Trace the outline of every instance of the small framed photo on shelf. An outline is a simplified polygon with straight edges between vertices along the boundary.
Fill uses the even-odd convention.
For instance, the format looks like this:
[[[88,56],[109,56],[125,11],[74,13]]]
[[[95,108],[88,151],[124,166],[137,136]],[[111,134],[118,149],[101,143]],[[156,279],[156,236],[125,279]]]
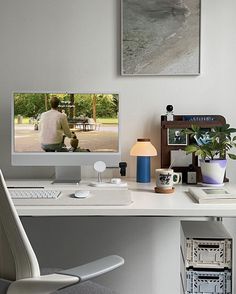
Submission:
[[[170,162],[172,163],[172,167],[190,167],[188,166],[192,164],[192,154],[186,154],[186,151],[185,151],[181,149],[177,150],[170,150]]]
[[[168,128],[167,131],[167,144],[170,145],[187,145],[187,141],[188,137],[187,134],[182,133],[182,129],[178,128]]]

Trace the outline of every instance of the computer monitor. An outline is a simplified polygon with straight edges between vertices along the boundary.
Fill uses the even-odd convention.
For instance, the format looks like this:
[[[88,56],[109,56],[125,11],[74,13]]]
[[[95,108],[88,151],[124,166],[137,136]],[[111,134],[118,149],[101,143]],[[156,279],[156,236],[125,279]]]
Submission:
[[[120,160],[119,119],[119,95],[111,93],[56,93],[52,92],[36,93],[17,92],[13,93],[12,114],[12,165],[35,166],[55,166],[58,173],[58,177],[63,178],[63,169],[70,180],[72,176],[68,172],[69,169],[74,173],[72,166],[75,167],[86,165],[92,165],[99,160],[104,161],[108,167],[117,167]],[[64,131],[58,129],[63,128],[57,125],[62,123],[54,120],[60,120],[63,115],[63,122],[67,121],[70,131],[75,139],[65,137],[61,143],[59,148],[53,149],[45,149],[45,144],[51,146],[53,140],[57,140],[56,144]],[[52,110],[51,100],[59,100],[59,104],[56,108]],[[52,117],[48,120],[44,120],[47,116]],[[44,127],[46,122],[49,127]],[[50,140],[44,143],[42,140]],[[78,175],[76,175],[76,182],[78,179]],[[58,168],[59,167],[64,167],[64,169]],[[51,112],[55,113],[51,116]],[[57,128],[56,132],[53,128]]]

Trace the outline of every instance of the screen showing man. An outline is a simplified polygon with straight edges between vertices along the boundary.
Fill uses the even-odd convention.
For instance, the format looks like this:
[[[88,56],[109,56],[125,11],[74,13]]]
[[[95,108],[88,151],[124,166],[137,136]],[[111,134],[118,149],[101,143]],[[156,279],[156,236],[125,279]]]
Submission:
[[[13,93],[14,100],[13,115],[13,152],[19,154],[54,152],[115,153],[119,152],[119,94],[85,93]]]
[[[58,152],[63,151],[64,143],[64,135],[71,139],[72,134],[69,127],[66,115],[61,112],[59,112],[58,108],[61,101],[54,95],[50,100],[50,104],[51,108],[49,111],[42,113],[39,123],[39,136],[42,149],[47,152],[53,152],[57,151]]]

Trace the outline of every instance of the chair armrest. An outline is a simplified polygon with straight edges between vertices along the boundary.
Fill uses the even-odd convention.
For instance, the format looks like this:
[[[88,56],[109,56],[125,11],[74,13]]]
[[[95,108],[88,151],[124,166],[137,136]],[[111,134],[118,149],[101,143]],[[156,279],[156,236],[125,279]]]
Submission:
[[[65,287],[93,278],[108,272],[115,269],[123,264],[124,264],[124,259],[116,255],[112,255],[81,266],[80,266],[53,274],[36,277],[30,278],[21,279],[11,283],[7,291],[7,294],[48,294]]]
[[[80,281],[84,281],[101,275],[110,271],[111,271],[124,264],[124,260],[121,256],[112,255],[104,258],[99,259],[81,266],[58,272],[58,274],[60,274],[78,277]]]

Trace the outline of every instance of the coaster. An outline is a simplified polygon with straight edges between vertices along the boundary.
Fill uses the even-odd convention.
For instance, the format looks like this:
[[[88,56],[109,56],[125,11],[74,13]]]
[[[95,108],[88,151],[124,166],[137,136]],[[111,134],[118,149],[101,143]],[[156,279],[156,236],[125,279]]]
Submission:
[[[168,194],[173,193],[175,190],[175,188],[173,187],[169,189],[165,189],[157,187],[154,188],[155,192],[155,193],[159,193]]]

